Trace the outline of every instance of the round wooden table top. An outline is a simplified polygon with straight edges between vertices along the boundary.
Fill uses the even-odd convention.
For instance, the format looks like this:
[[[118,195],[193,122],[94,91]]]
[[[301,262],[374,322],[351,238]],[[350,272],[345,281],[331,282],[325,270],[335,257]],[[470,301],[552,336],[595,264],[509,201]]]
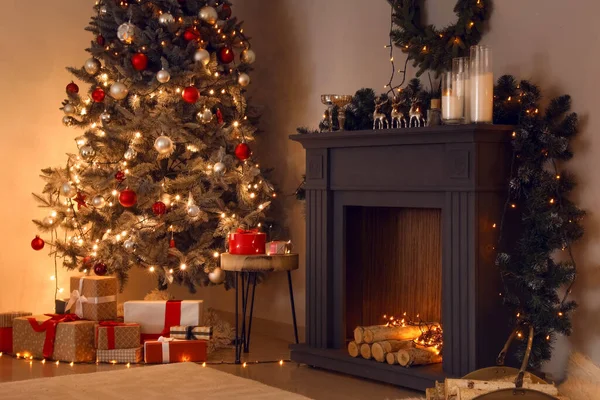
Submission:
[[[221,256],[221,269],[225,271],[238,272],[279,272],[297,270],[299,267],[299,254],[253,255],[234,255],[224,252]]]

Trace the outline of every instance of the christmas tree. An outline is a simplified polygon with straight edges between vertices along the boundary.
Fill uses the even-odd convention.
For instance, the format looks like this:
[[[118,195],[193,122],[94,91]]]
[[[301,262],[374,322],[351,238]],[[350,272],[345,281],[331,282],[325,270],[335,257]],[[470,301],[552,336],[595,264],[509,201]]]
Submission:
[[[116,275],[124,285],[131,267],[143,267],[156,274],[161,288],[173,282],[187,286],[193,292],[197,286],[228,281],[219,267],[219,254],[225,251],[226,235],[236,229],[260,226],[264,211],[276,193],[252,158],[249,144],[254,140],[256,113],[248,104],[244,94],[255,55],[239,21],[233,17],[230,2],[219,0],[100,0],[95,7],[95,13],[86,29],[95,35],[88,51],[91,55],[81,68],[68,68],[77,80],[85,83],[89,89],[81,91],[74,81],[66,85],[67,97],[63,104],[63,124],[82,129],[77,139],[78,154],[69,154],[65,167],[43,169],[46,184],[41,195],[34,195],[49,212],[46,218],[34,221],[42,233],[51,233],[52,254],[60,258],[67,269]],[[38,251],[44,246],[44,241],[36,237],[31,246]]]

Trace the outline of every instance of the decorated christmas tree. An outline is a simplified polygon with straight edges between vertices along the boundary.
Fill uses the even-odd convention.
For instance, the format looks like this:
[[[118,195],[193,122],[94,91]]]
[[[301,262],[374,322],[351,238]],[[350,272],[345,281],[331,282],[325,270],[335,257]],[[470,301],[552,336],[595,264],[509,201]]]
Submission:
[[[235,229],[259,227],[265,211],[276,194],[252,157],[250,145],[256,131],[256,112],[249,108],[244,94],[255,55],[240,23],[233,16],[230,2],[218,0],[99,0],[87,30],[95,35],[89,49],[90,57],[80,68],[68,68],[82,87],[73,81],[66,86],[67,97],[63,104],[64,124],[79,129],[76,154],[69,154],[64,166],[44,169],[45,186],[41,195],[34,195],[49,212],[46,218],[34,221],[42,233],[51,234],[51,250],[67,269],[116,275],[124,285],[131,268],[142,267],[156,274],[161,288],[173,282],[187,286],[193,292],[197,286],[227,281],[219,267],[219,254],[225,251],[226,236]],[[43,239],[36,237],[31,244],[38,251],[45,245]]]

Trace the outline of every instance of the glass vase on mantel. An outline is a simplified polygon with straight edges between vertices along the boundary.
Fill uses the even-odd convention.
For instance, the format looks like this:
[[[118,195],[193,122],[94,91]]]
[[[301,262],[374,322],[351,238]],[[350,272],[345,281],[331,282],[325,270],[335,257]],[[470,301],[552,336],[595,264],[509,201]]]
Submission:
[[[470,53],[470,78],[469,82],[470,90],[470,118],[472,123],[484,123],[491,124],[493,121],[493,95],[494,83],[492,65],[492,51],[490,47],[481,45],[471,46]]]
[[[452,70],[443,74],[442,79],[442,118],[445,124],[460,124],[465,122],[466,111],[469,105],[466,103],[467,95],[466,91],[468,75],[468,58],[454,58],[452,64]]]

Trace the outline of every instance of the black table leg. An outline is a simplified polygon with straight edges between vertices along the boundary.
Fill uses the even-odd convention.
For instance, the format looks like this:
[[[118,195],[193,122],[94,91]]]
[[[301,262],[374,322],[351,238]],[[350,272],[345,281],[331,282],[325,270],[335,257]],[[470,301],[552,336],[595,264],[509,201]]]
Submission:
[[[291,271],[287,271],[289,288],[289,292],[291,305],[293,320],[294,332],[296,344],[300,343],[299,342],[297,323],[295,308],[293,289],[291,273]]]
[[[249,352],[250,336],[253,316],[253,312],[255,296],[257,280],[257,272],[254,272],[249,274],[248,283],[249,284],[249,280],[251,275],[253,279],[253,281],[252,294],[249,319],[247,336],[245,346],[244,352],[247,353]],[[248,286],[248,293],[249,291],[249,285]]]
[[[239,336],[239,304],[238,306],[239,298],[238,288],[239,284],[238,282],[239,278],[239,273],[235,271],[235,330],[235,363],[240,365],[241,361],[241,355],[239,349],[240,345]]]

